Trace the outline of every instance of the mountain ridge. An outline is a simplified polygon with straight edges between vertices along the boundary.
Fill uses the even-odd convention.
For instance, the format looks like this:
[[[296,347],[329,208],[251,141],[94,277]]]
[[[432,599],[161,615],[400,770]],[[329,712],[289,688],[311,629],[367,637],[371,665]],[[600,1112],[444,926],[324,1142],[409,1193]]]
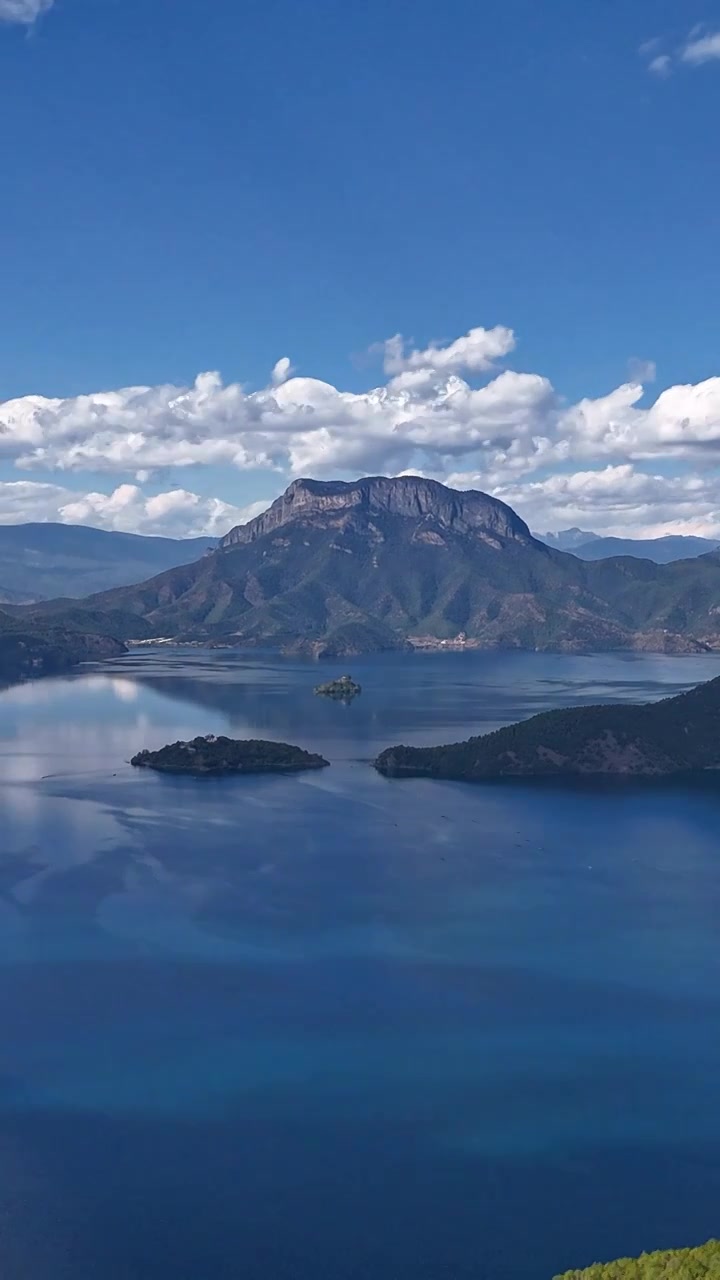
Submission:
[[[670,563],[680,559],[688,559],[707,554],[718,549],[720,541],[694,535],[663,535],[653,538],[618,537],[593,533],[574,527],[554,533],[533,534],[536,539],[555,549],[571,553],[581,559],[596,560],[625,556],[648,559],[660,564]]]
[[[61,596],[81,598],[101,590],[140,582],[157,573],[197,559],[217,546],[217,539],[208,537],[177,539],[99,529],[84,525],[70,525],[58,522],[28,522],[20,524],[0,525],[0,603],[20,604]]]
[[[720,555],[662,566],[631,557],[590,563],[540,543],[512,509],[481,491],[455,491],[434,481],[407,477],[370,477],[354,482],[298,480],[262,515],[228,533],[217,550],[197,561],[165,572],[138,585],[102,592],[78,603],[84,618],[112,614],[122,627],[121,638],[173,637],[202,643],[270,647],[333,656],[416,645],[582,652],[626,648],[692,653],[720,643]],[[62,618],[68,602],[54,601],[35,610]]]
[[[639,539],[612,537],[597,537],[574,548],[572,553],[582,559],[589,560],[596,560],[627,556],[649,559],[658,564],[667,564],[678,560],[695,558],[717,551],[720,544],[710,539],[685,535],[667,535],[652,539]]]
[[[220,549],[246,544],[299,520],[337,517],[339,513],[356,514],[362,510],[368,517],[383,512],[405,518],[436,520],[459,533],[481,528],[521,540],[532,538],[529,528],[509,506],[477,490],[454,490],[434,480],[413,476],[391,478],[375,476],[352,482],[332,481],[325,482],[304,478],[294,481],[269,509],[246,524],[234,527],[220,542]]]

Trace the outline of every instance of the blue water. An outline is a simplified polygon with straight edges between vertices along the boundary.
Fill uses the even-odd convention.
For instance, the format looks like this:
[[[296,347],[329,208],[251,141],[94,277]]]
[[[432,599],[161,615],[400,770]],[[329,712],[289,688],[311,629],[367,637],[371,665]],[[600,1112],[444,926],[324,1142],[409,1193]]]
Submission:
[[[454,740],[550,706],[663,696],[720,673],[720,658],[397,655],[349,663],[365,692],[350,708],[312,698],[317,666],[226,653],[145,651],[73,678],[21,686],[0,694],[0,1272],[5,1280],[531,1280],[547,1280],[561,1269],[649,1247],[695,1243],[720,1232],[720,805],[712,793],[622,791],[618,794],[383,780],[367,764],[383,745]],[[174,779],[132,770],[125,762],[139,748],[211,730],[282,738],[325,753],[333,768],[299,777],[214,780]]]

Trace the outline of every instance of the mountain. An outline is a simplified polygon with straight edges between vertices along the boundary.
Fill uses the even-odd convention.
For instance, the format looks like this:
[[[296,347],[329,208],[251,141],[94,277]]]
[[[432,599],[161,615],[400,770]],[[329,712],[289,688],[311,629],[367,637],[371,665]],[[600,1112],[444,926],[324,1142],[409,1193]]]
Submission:
[[[20,603],[44,599],[60,595],[79,598],[100,590],[140,582],[157,573],[198,559],[208,550],[217,546],[217,538],[197,538],[182,540],[136,535],[57,523],[38,523],[15,525],[0,525],[0,603]]]
[[[720,554],[663,566],[633,558],[589,563],[535,540],[525,523],[506,505],[478,491],[455,491],[436,482],[415,477],[373,477],[350,483],[297,480],[262,516],[229,532],[216,552],[138,585],[97,594],[76,607],[75,625],[83,625],[83,618],[111,613],[121,639],[152,635],[240,645],[263,645],[328,654],[348,654],[411,644],[582,651],[633,647],[692,652],[720,642]],[[67,619],[68,602],[36,606],[35,615]]]
[[[568,529],[556,532],[536,533],[532,536],[548,545],[562,551],[574,551],[578,547],[598,539],[599,535],[581,529],[576,526]]]
[[[648,559],[660,564],[666,564],[677,560],[693,558],[718,550],[719,542],[699,537],[674,535],[669,535],[654,539],[628,539],[613,537],[598,537],[594,534],[591,540],[574,547],[573,554],[585,560],[597,560],[620,556],[631,556]]]
[[[465,742],[433,748],[392,747],[383,752],[375,762],[378,771],[390,777],[429,777],[468,781],[537,777],[548,778],[608,776],[657,778],[713,772],[715,778],[720,767],[720,677],[683,694],[654,703],[639,705],[602,705],[551,711]]]
[[[234,528],[219,544],[224,549],[251,544],[266,535],[276,533],[299,522],[325,522],[327,527],[343,528],[350,522],[360,534],[373,529],[372,522],[377,519],[396,518],[426,523],[427,528],[417,530],[420,541],[433,541],[432,523],[454,533],[490,535],[521,542],[533,540],[527,525],[504,503],[478,491],[455,491],[434,480],[405,476],[396,478],[370,477],[353,482],[298,480],[265,512],[247,524]]]

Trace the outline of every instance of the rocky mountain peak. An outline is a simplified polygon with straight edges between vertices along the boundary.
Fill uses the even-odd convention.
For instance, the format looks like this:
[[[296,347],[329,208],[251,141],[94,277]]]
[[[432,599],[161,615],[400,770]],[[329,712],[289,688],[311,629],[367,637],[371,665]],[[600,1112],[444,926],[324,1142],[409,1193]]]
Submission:
[[[352,482],[297,479],[265,513],[245,525],[236,527],[223,539],[221,546],[225,548],[252,542],[291,523],[352,517],[362,521],[384,516],[405,518],[418,521],[431,520],[440,526],[462,534],[480,530],[494,536],[525,542],[532,539],[526,524],[505,504],[479,491],[457,491],[433,480],[415,476],[369,477]]]

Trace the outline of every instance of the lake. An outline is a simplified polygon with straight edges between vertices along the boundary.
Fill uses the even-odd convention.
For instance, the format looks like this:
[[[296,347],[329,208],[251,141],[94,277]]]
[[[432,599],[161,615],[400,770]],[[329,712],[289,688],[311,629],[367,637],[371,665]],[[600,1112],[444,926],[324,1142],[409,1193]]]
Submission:
[[[149,649],[67,678],[22,685],[0,693],[0,1028],[0,1269],[4,1280],[548,1280],[558,1271],[645,1248],[700,1243],[720,1230],[720,793],[622,789],[617,793],[382,779],[368,764],[384,745],[453,741],[553,706],[661,697],[720,674],[720,656],[393,655],[324,664],[201,650]],[[132,770],[126,762],[135,751],[208,731],[285,740],[325,754],[332,768],[300,776],[194,780]],[[313,685],[347,670],[364,685],[362,697],[348,707],[312,697]]]

